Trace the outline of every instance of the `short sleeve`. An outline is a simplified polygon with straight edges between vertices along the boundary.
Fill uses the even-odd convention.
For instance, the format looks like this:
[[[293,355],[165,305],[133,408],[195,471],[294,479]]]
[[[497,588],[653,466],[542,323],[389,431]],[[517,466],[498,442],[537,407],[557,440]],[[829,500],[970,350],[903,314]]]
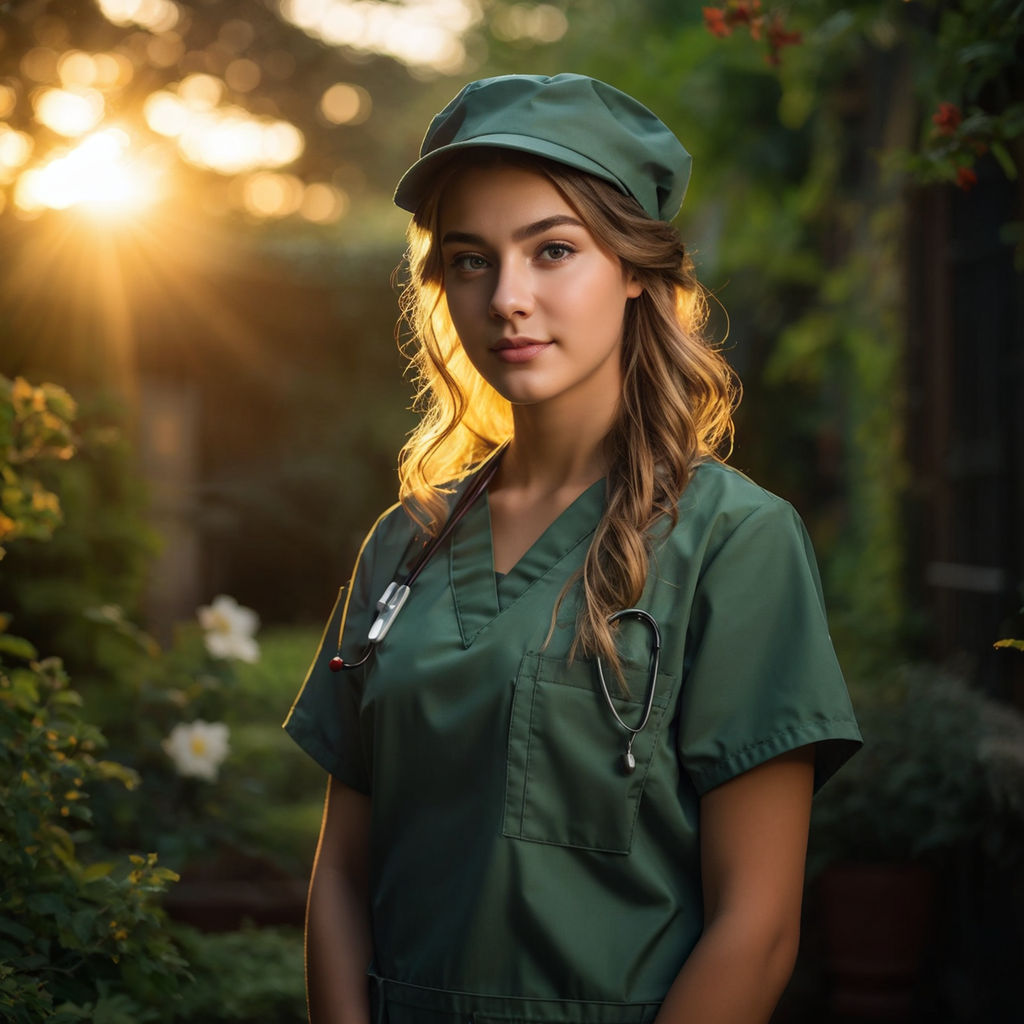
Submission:
[[[774,497],[746,516],[712,555],[698,582],[688,630],[678,733],[680,761],[700,794],[774,757],[806,744],[816,744],[815,789],[819,788],[860,746],[861,738],[829,634],[818,571],[806,529],[791,505]]]
[[[359,667],[332,672],[328,664],[341,647],[350,659],[365,646],[365,628],[360,642],[360,627],[367,618],[366,612],[371,606],[371,574],[366,566],[361,552],[349,587],[340,592],[301,690],[284,723],[285,730],[313,759],[338,780],[363,793],[370,793],[371,785],[369,737],[361,727],[360,712],[364,681],[363,669]]]

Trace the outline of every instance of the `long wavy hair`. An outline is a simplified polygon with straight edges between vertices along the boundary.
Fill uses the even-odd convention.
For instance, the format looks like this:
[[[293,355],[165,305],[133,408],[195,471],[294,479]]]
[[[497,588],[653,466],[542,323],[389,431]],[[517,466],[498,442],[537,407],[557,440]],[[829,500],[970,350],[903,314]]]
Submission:
[[[607,467],[605,512],[594,533],[581,572],[566,585],[562,598],[580,578],[581,590],[573,651],[602,657],[619,671],[620,662],[608,616],[639,601],[647,578],[652,545],[656,534],[676,526],[679,500],[697,463],[726,456],[732,443],[734,409],[741,389],[727,361],[705,335],[708,303],[677,230],[667,222],[651,219],[636,201],[602,180],[557,163],[507,150],[463,150],[438,170],[431,189],[413,217],[407,233],[406,280],[402,295],[401,345],[411,361],[421,419],[399,455],[400,500],[412,517],[431,534],[438,530],[447,514],[446,492],[513,434],[511,405],[479,375],[464,353],[450,318],[443,288],[444,267],[439,244],[439,208],[445,188],[468,166],[514,165],[542,174],[559,190],[592,234],[644,286],[641,295],[627,301],[622,352],[623,387],[617,417],[604,443]]]

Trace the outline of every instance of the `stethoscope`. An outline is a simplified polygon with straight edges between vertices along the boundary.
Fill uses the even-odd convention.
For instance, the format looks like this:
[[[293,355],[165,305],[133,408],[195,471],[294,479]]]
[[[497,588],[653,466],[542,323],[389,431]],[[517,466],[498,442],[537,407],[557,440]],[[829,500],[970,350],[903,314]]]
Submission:
[[[328,663],[332,672],[358,668],[367,663],[391,628],[408,599],[412,585],[435,554],[486,488],[495,475],[504,449],[503,445],[481,469],[459,499],[441,530],[426,546],[403,579],[390,582],[376,605],[376,617],[369,630],[367,647],[357,661],[344,661],[340,651],[341,635],[337,654]],[[632,751],[634,741],[647,725],[651,714],[656,690],[661,644],[660,630],[654,617],[647,611],[634,607],[625,609],[608,616],[609,625],[631,615],[646,624],[653,637],[648,684],[642,717],[636,727],[628,726],[616,709],[604,676],[601,658],[596,659],[598,677],[604,698],[617,724],[630,735],[621,760],[621,767],[625,774],[634,773],[637,762]]]
[[[644,609],[633,607],[613,613],[607,620],[610,625],[626,617],[633,617],[646,624],[652,635],[652,641],[647,690],[642,716],[637,727],[629,726],[622,718],[615,707],[604,676],[601,658],[596,659],[597,674],[604,698],[617,724],[630,735],[621,760],[621,767],[625,774],[632,774],[636,768],[636,760],[632,750],[633,744],[637,736],[647,726],[652,710],[656,690],[660,656],[661,640],[660,630],[654,617]]]

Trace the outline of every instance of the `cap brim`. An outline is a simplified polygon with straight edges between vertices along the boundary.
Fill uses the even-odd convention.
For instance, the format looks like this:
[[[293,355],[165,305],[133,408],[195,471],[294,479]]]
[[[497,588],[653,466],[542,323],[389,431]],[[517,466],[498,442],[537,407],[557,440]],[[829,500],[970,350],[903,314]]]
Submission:
[[[400,179],[395,192],[394,201],[397,206],[409,212],[414,212],[420,204],[435,172],[446,156],[457,151],[474,148],[496,148],[507,149],[543,157],[593,175],[609,182],[626,195],[630,192],[619,179],[606,168],[580,153],[558,144],[524,135],[510,134],[490,134],[443,146],[420,158]]]

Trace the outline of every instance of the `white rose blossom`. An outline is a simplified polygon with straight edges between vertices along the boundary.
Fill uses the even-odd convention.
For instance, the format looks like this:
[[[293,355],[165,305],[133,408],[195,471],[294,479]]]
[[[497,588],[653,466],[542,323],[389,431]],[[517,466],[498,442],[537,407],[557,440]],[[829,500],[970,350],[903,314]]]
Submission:
[[[259,626],[259,618],[254,610],[240,605],[232,596],[218,595],[210,605],[200,607],[197,612],[199,622],[203,630],[206,649],[214,658],[238,660],[251,663],[259,660],[260,653],[259,646],[254,636]]]
[[[229,750],[229,728],[224,722],[208,723],[203,720],[197,720],[190,723],[180,723],[175,726],[168,737],[163,740],[163,747],[173,762],[178,773],[183,776],[200,778],[212,782],[216,780],[219,767],[227,757]]]

